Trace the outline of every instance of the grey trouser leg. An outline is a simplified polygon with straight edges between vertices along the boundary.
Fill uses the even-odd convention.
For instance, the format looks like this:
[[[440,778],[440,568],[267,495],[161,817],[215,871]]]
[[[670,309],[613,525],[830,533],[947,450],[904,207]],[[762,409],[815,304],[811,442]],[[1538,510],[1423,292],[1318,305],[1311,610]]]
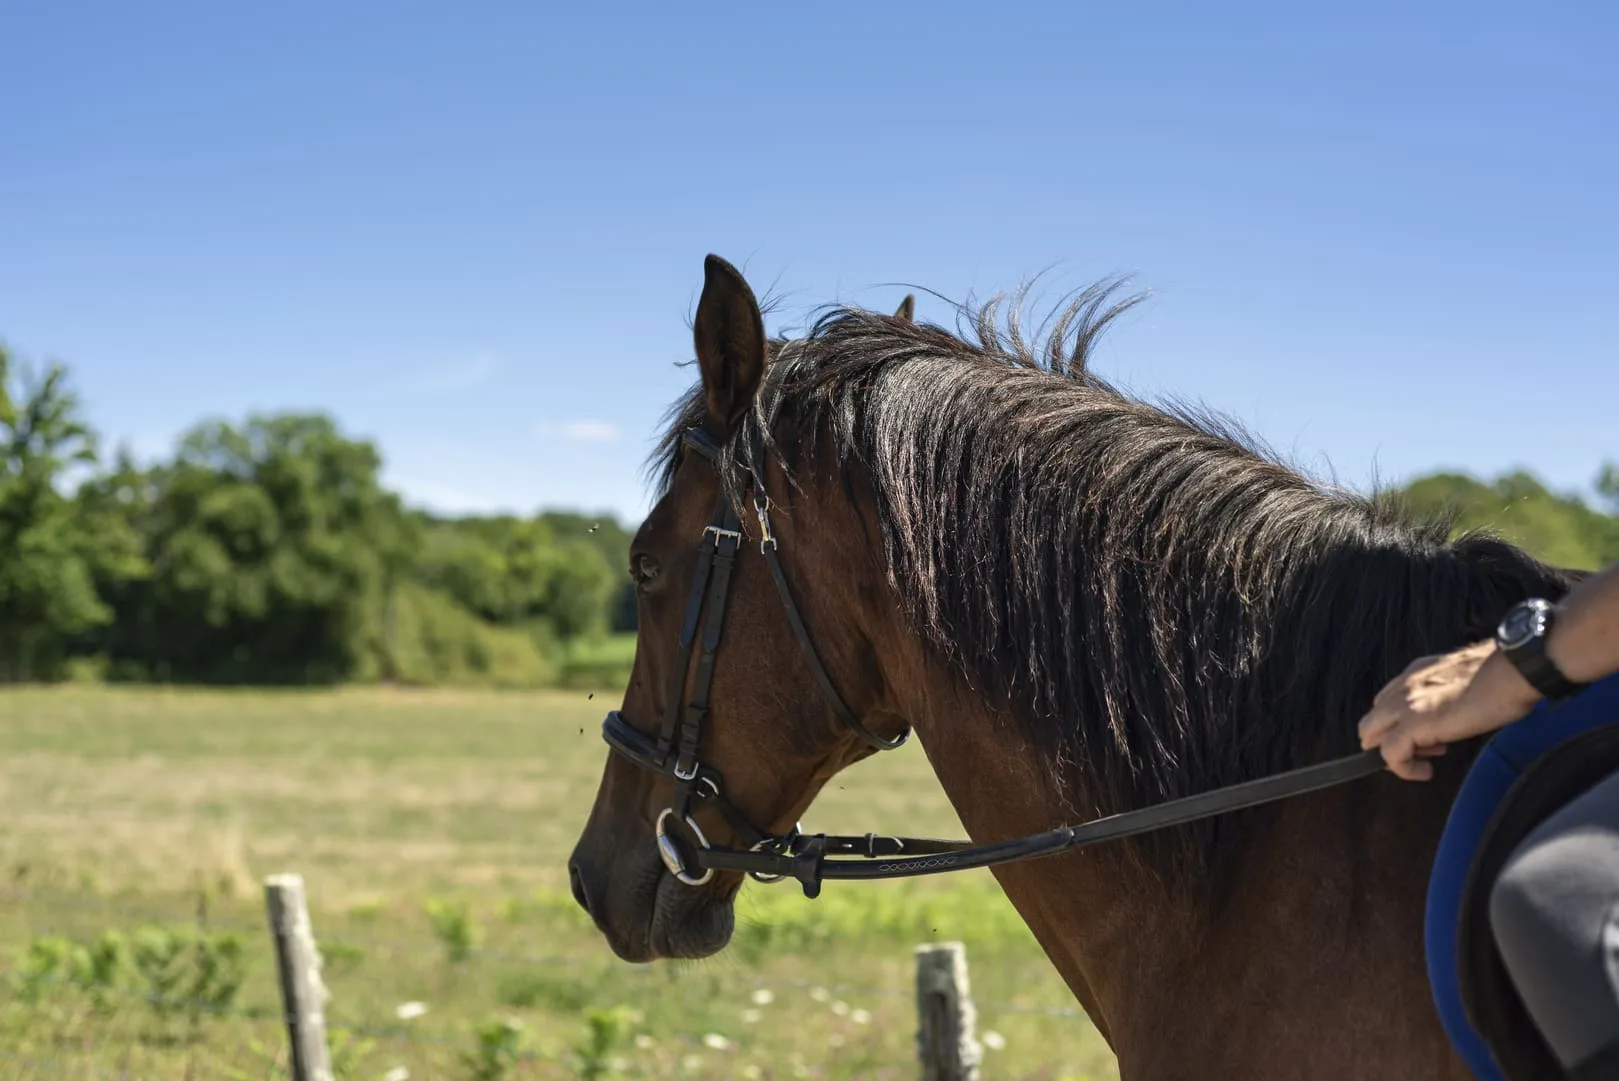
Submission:
[[[1490,896],[1490,922],[1502,959],[1533,1020],[1562,1065],[1578,1077],[1598,1075],[1591,1071],[1619,1066],[1619,777],[1616,773],[1540,824],[1510,856]]]

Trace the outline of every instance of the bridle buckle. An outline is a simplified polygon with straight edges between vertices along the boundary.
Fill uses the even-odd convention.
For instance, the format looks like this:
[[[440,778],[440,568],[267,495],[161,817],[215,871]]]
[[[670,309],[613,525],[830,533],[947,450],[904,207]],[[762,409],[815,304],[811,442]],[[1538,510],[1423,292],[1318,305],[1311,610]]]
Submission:
[[[801,823],[796,823],[787,834],[762,838],[749,847],[748,852],[767,852],[772,855],[779,855],[789,850],[794,840],[801,835]],[[756,871],[748,871],[748,875],[756,881],[765,884],[777,883],[789,876],[785,874],[772,874]]]
[[[769,500],[766,494],[761,490],[754,493],[753,502],[755,514],[760,527],[760,549],[762,554],[769,550],[777,549],[778,545],[769,520],[768,512]]]
[[[705,527],[703,533],[704,537],[711,535],[715,538],[716,545],[724,539],[729,539],[740,545],[742,538],[742,533],[738,530],[727,529],[720,526],[711,524]]]

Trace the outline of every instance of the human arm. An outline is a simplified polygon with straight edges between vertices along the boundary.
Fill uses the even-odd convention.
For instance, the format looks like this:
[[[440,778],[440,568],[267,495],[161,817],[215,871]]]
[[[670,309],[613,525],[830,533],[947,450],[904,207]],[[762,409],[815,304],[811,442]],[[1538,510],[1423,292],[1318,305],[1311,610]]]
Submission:
[[[1432,776],[1432,764],[1424,759],[1443,752],[1444,745],[1500,728],[1526,715],[1542,697],[1498,650],[1492,639],[1442,655],[1419,658],[1379,692],[1370,711],[1360,720],[1359,731],[1362,748],[1380,747],[1390,769],[1406,780],[1425,780]],[[1557,618],[1545,640],[1546,655],[1570,681],[1584,684],[1619,671],[1619,562],[1575,586],[1558,606]]]

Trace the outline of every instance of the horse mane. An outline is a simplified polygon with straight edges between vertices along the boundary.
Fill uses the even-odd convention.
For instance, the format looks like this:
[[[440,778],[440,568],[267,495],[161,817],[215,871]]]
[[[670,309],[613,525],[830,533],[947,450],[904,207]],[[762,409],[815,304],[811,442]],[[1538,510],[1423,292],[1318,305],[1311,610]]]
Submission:
[[[1032,738],[1076,814],[1087,818],[1142,807],[1308,764],[1356,748],[1354,724],[1381,685],[1413,658],[1484,637],[1510,604],[1536,591],[1560,596],[1570,578],[1485,533],[1450,538],[1449,520],[1418,520],[1387,494],[1363,496],[1308,479],[1228,419],[1186,404],[1155,405],[1127,396],[1088,369],[1100,333],[1139,298],[1114,299],[1117,282],[1087,288],[1055,313],[1046,336],[1024,337],[1015,301],[1002,320],[1003,297],[958,309],[958,333],[846,306],[827,310],[801,339],[773,341],[764,390],[722,455],[721,478],[739,502],[759,451],[776,454],[793,479],[829,438],[848,484],[853,463],[868,475],[889,576],[917,633],[992,706],[1000,702]],[[1236,832],[1226,815],[1123,845],[1168,881],[1219,870]],[[705,419],[700,386],[676,406],[652,462],[665,489],[679,464],[681,431]]]

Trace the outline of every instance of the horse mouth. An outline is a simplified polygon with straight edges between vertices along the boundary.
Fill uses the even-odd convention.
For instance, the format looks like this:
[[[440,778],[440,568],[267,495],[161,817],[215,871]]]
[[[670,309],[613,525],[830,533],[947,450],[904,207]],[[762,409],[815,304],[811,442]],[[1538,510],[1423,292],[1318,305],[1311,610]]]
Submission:
[[[656,860],[649,862],[633,884],[622,887],[616,898],[590,910],[593,921],[614,954],[623,961],[640,964],[663,960],[700,960],[721,952],[729,943],[734,929],[733,901],[738,883],[727,889],[718,880],[697,888],[681,883]]]
[[[733,890],[718,896],[712,887],[692,887],[682,883],[665,871],[660,874],[644,940],[651,959],[698,960],[718,954],[729,944],[734,928]]]

